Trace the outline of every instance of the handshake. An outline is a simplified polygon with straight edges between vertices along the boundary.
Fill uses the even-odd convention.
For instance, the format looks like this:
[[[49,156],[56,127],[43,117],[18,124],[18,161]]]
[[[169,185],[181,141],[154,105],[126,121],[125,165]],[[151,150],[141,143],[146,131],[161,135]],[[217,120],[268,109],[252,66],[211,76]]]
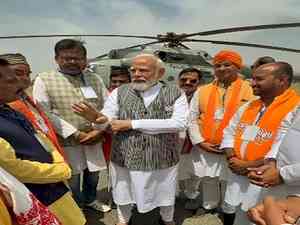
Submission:
[[[109,118],[100,112],[99,112],[92,106],[85,102],[80,102],[80,103],[72,105],[72,110],[78,115],[95,124],[99,126],[100,127],[104,127],[107,129],[111,129],[112,133],[116,134],[117,133],[122,131],[126,131],[132,129],[131,120],[120,120],[112,119],[114,120],[109,120]]]

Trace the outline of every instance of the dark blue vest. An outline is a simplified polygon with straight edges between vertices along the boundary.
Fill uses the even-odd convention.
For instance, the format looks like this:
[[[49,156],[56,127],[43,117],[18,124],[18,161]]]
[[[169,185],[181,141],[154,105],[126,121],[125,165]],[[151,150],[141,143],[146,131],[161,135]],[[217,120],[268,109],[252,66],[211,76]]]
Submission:
[[[28,132],[16,119],[12,118],[8,118],[0,114],[0,137],[6,140],[14,148],[16,156],[19,159],[39,162],[44,163],[52,163],[52,158],[51,154],[47,152],[35,137],[32,133]],[[45,205],[47,206],[53,203],[67,192],[68,192],[68,188],[64,184],[62,181],[57,183],[45,184],[41,184],[25,183],[26,187]],[[21,114],[18,113],[17,115],[22,117],[22,119],[28,122],[26,118]],[[1,165],[1,159],[0,161],[0,167]]]

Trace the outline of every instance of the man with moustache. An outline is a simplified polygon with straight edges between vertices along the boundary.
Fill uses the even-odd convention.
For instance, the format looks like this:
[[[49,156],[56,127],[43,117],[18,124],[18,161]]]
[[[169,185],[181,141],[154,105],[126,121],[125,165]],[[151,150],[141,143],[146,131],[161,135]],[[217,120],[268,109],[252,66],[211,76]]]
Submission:
[[[185,93],[187,97],[189,103],[190,102],[192,98],[194,93],[197,89],[201,82],[202,78],[203,75],[201,71],[195,68],[185,68],[179,73],[178,78],[178,85]]]
[[[47,72],[39,74],[35,80],[33,88],[33,97],[42,107],[47,114],[54,126],[72,169],[72,178],[68,181],[76,201],[81,207],[86,206],[102,212],[110,211],[110,207],[100,202],[96,199],[97,187],[99,176],[99,170],[106,169],[106,165],[102,150],[102,132],[95,129],[91,123],[77,115],[72,110],[72,105],[81,101],[87,101],[99,110],[102,109],[107,90],[106,89],[100,77],[93,73],[86,70],[87,60],[87,52],[82,42],[71,39],[63,39],[56,43],[55,48],[55,60],[59,68],[55,71]],[[82,189],[80,188],[81,178],[80,174],[83,174]]]
[[[241,75],[239,72],[242,67],[242,58],[238,53],[231,50],[222,50],[215,55],[213,59],[213,64],[215,80],[211,83],[198,88],[193,97],[190,104],[191,114],[191,123],[189,126],[189,134],[193,145],[196,146],[197,151],[193,151],[193,163],[195,170],[195,175],[202,179],[202,184],[201,186],[204,198],[202,208],[209,210],[217,207],[221,198],[220,184],[219,180],[226,180],[226,174],[227,168],[225,158],[223,154],[219,149],[223,135],[223,130],[228,124],[234,114],[241,105],[253,98],[252,90],[249,82],[242,80]]]
[[[31,86],[31,77],[30,79],[31,69],[29,65],[25,56],[19,53],[7,53],[9,54],[0,55],[0,58],[7,60],[10,65],[8,66],[15,71],[15,73],[19,80],[23,90],[18,100],[9,103],[10,107],[22,113],[35,127],[41,131],[50,139],[62,156],[64,156],[64,152],[61,146],[58,141],[55,131],[51,123],[39,105],[35,104],[32,98],[29,89]]]
[[[180,133],[181,147],[180,151],[181,155],[180,156],[180,160],[178,176],[179,187],[180,191],[183,191],[188,200],[185,205],[185,209],[193,210],[199,208],[200,204],[198,196],[199,194],[198,187],[199,189],[199,178],[195,176],[194,171],[192,159],[193,155],[193,147],[189,137],[187,131]],[[178,85],[185,93],[187,97],[189,104],[193,96],[193,95],[199,86],[202,80],[203,75],[201,71],[195,68],[189,67],[191,68],[186,68],[181,71],[178,76]]]
[[[10,67],[8,62],[0,58],[0,150],[0,167],[8,172],[24,183],[27,188],[32,192],[39,201],[49,208],[52,213],[55,214],[63,225],[67,225],[71,224],[78,225],[83,225],[87,222],[81,211],[71,196],[70,192],[64,182],[71,177],[71,169],[58,152],[56,147],[45,134],[31,124],[29,120],[22,114],[9,107],[8,103],[17,100],[23,89],[23,85]]]
[[[263,190],[258,186],[251,184],[248,178],[249,172],[252,168],[256,168],[263,165],[277,154],[279,146],[285,134],[292,124],[299,109],[300,98],[295,91],[290,87],[293,76],[293,71],[291,66],[285,62],[276,62],[262,65],[255,70],[252,75],[252,85],[254,94],[260,98],[248,103],[239,109],[232,119],[229,125],[224,131],[224,137],[220,148],[225,151],[229,167],[231,171],[229,175],[228,180],[223,207],[225,214],[225,224],[233,224],[234,220],[234,213],[238,211],[237,220],[238,224],[250,224],[245,212],[251,207],[258,203],[259,197]]]
[[[119,222],[118,225],[125,225],[129,222],[131,215],[132,204],[136,204],[137,210],[141,213],[145,213],[150,211],[157,207],[160,207],[161,223],[167,225],[174,225],[174,219],[173,221],[179,152],[176,146],[178,146],[178,133],[186,128],[188,112],[188,105],[186,97],[175,85],[167,84],[158,81],[166,72],[160,59],[153,55],[149,54],[141,54],[133,58],[132,65],[130,69],[132,82],[121,86],[113,91],[106,102],[102,113],[87,113],[91,107],[84,104],[77,104],[73,109],[78,113],[96,122],[110,120],[111,129],[114,133],[110,165],[113,195],[114,200],[117,205],[117,209]]]

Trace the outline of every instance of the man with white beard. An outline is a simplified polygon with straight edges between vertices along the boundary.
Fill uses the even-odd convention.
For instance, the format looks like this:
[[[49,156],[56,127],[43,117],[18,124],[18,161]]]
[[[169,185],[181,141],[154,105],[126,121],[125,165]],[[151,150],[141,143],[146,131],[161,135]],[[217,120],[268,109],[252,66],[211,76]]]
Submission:
[[[175,224],[173,219],[176,187],[176,181],[179,157],[177,146],[178,146],[178,133],[186,129],[188,117],[188,103],[185,95],[179,88],[174,85],[161,82],[158,80],[164,75],[165,70],[160,59],[153,55],[147,54],[141,54],[133,58],[132,65],[130,69],[131,75],[132,83],[123,85],[113,91],[107,100],[101,113],[97,112],[85,104],[78,104],[73,106],[74,111],[97,124],[109,120],[111,129],[114,134],[113,139],[110,168],[111,176],[113,197],[117,207],[119,225],[127,225],[130,219],[131,215],[132,204],[136,204],[138,212],[143,213],[149,212],[155,208],[160,207],[161,223],[165,225],[171,225]]]

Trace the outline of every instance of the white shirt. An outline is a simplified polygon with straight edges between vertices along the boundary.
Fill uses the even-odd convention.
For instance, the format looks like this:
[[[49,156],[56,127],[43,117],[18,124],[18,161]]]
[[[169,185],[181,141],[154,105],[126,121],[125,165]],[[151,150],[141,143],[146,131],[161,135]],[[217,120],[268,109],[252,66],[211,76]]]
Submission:
[[[65,146],[64,150],[68,159],[68,161],[71,165],[72,169],[72,174],[79,174],[87,168],[92,172],[101,170],[106,168],[106,165],[102,149],[102,143],[98,143],[95,145],[86,145],[68,146],[70,147]],[[51,121],[57,133],[64,138],[66,138],[78,131],[73,125],[61,118],[59,114],[55,113],[52,108],[50,96],[48,95],[46,85],[40,77],[36,77],[33,87],[33,97],[35,101],[39,103],[48,114],[47,115]],[[101,78],[97,76],[101,84],[102,92],[103,99],[105,100],[107,95],[107,90]],[[57,75],[58,71],[52,75]]]
[[[300,111],[300,107],[296,106],[293,110],[288,113],[282,121],[276,133],[276,136],[272,145],[271,150],[267,153],[266,158],[276,158],[277,153],[282,140],[287,131],[291,126],[296,116],[297,112],[299,112]],[[227,148],[234,148],[235,130],[240,121],[241,117],[248,106],[249,106],[250,102],[249,102],[244,105],[240,107],[238,111],[236,112],[230,121],[229,125],[224,129],[223,134],[223,139],[221,144],[220,149]],[[259,111],[264,111],[266,107],[264,107]],[[259,112],[256,118],[256,120],[257,120],[259,116]],[[243,147],[246,148],[246,144],[245,146],[242,142]],[[240,150],[243,151],[243,149]]]
[[[167,119],[150,119],[132,120],[132,128],[148,134],[169,133],[174,133],[182,131],[187,128],[188,118],[189,112],[187,99],[184,93],[182,91],[182,95],[175,101],[173,108],[173,112],[171,118]],[[118,89],[115,89],[108,97],[105,103],[103,108],[102,113],[110,119],[118,119],[117,116],[119,111],[118,100]],[[162,84],[158,84],[143,92],[139,92],[144,102],[145,107],[148,107],[155,99],[158,95]]]
[[[37,102],[43,107],[44,111],[47,111],[48,113],[47,115],[51,121],[56,131],[56,132],[61,131],[59,134],[61,137],[66,138],[70,136],[76,132],[78,130],[73,125],[66,121],[53,111],[52,109],[50,97],[48,95],[46,86],[43,80],[38,76],[37,76],[34,83],[33,88],[33,97],[35,102]],[[102,85],[102,90],[103,100],[105,101],[107,97],[108,93],[106,88],[102,80],[98,75],[97,77]]]
[[[199,110],[199,88],[194,94],[191,100],[190,105],[190,120],[189,124],[188,133],[190,137],[192,144],[195,145],[200,143],[204,141],[205,140],[203,136],[202,136],[199,128],[198,119],[200,115],[201,112]]]
[[[287,133],[281,144],[279,148],[279,151],[277,157],[277,165],[280,170],[280,173],[283,179],[285,184],[296,186],[300,186],[300,154],[299,150],[300,126],[300,113],[299,113],[294,123]],[[297,193],[300,193],[300,189],[299,192]]]
[[[229,172],[228,182],[224,201],[232,206],[236,206],[242,203],[242,209],[247,210],[252,207],[259,202],[261,195],[262,188],[258,186],[249,183],[248,177],[240,176]],[[290,128],[296,117],[297,112],[299,112],[300,108],[298,105],[293,110],[288,113],[281,122],[281,123],[277,131],[275,139],[273,143],[270,151],[266,154],[265,158],[276,158],[280,145],[283,139],[289,128]],[[222,143],[220,148],[234,148],[234,139],[236,126],[239,124],[241,117],[243,113],[250,104],[250,102],[240,107],[231,120],[229,124],[224,130],[224,134]],[[241,152],[245,151],[247,145],[247,141],[243,141],[241,148]],[[258,114],[256,119],[257,121],[259,116]],[[261,110],[264,110],[264,106]]]

